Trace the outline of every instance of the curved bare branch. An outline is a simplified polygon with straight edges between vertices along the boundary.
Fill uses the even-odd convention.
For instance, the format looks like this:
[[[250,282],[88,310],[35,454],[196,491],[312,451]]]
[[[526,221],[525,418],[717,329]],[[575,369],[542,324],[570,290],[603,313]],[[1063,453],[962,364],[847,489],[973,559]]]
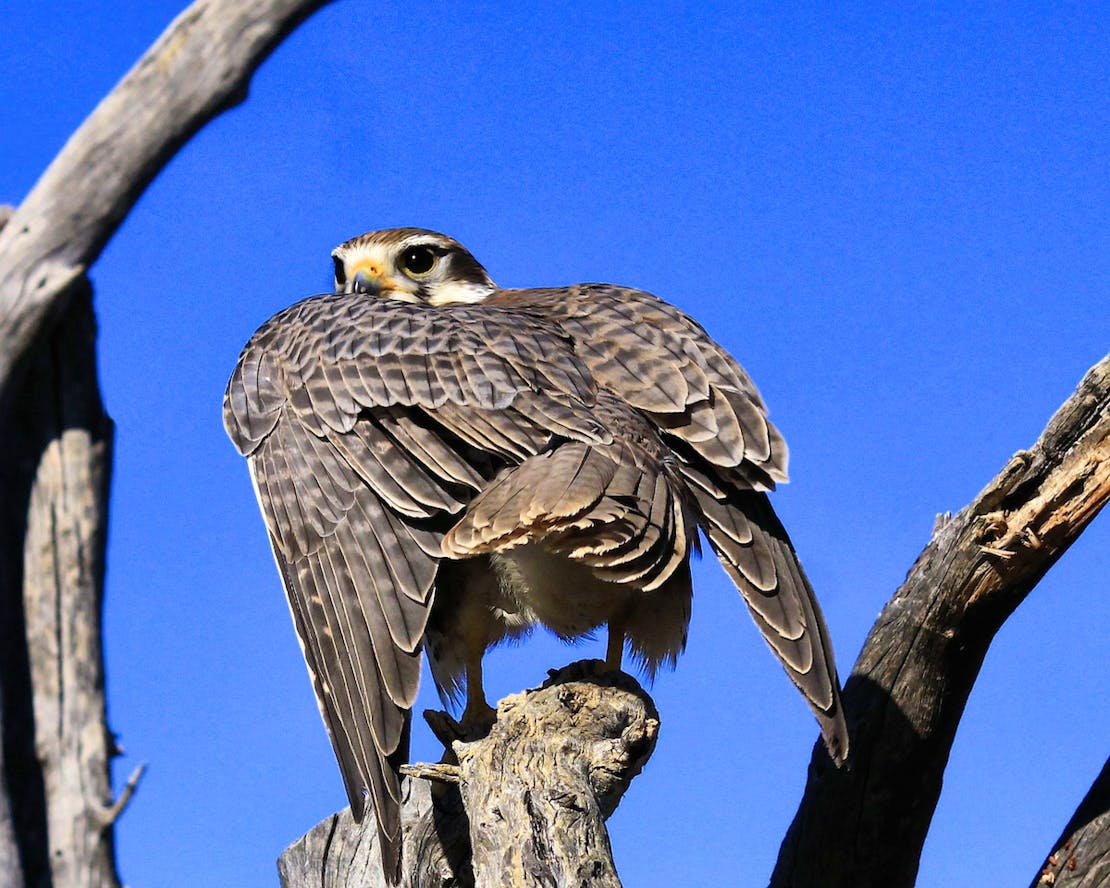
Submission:
[[[276,45],[325,0],[200,0],[180,15],[74,134],[18,209],[0,208],[0,619],[0,710],[5,746],[0,762],[0,885],[116,886],[112,822],[131,793],[112,804],[107,764],[116,751],[106,723],[100,632],[111,430],[97,391],[91,286],[84,274],[155,174],[204,123],[244,98],[251,74]]]
[[[942,776],[960,718],[990,643],[1005,620],[1110,499],[1110,356],[1091,369],[1073,395],[1063,404],[1033,448],[1016,454],[976,500],[952,518],[939,523],[933,537],[873,627],[845,689],[844,702],[852,737],[854,767],[837,771],[819,748],[815,750],[804,798],[782,846],[771,886],[885,886],[912,886],[924,840],[940,791]]]
[[[247,4],[233,0],[200,0],[183,12],[76,131],[0,233],[0,400],[7,390],[13,365],[27,349],[69,286],[92,264],[142,192],[173,154],[210,119],[244,99],[251,74],[283,38],[327,0],[259,0]]]

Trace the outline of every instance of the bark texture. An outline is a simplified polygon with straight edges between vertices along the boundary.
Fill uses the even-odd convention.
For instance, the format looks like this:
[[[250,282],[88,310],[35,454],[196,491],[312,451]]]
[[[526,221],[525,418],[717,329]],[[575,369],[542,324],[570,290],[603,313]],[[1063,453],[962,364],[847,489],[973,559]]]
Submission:
[[[108,765],[114,747],[106,722],[100,624],[112,426],[102,408],[96,381],[95,327],[86,272],[148,183],[182,144],[212,117],[242,100],[253,69],[323,0],[263,0],[249,5],[228,0],[202,0],[184,12],[78,129],[24,201],[0,230],[0,557],[0,713],[3,741],[0,757],[0,886],[117,886],[111,826],[134,788],[135,774],[118,802],[111,800]]]
[[[27,885],[118,886],[110,826],[115,817],[108,772],[114,744],[107,730],[101,638],[102,591],[112,426],[101,404],[96,382],[95,329],[91,306],[91,287],[81,278],[47,340],[20,364],[21,386],[3,412],[0,460],[4,492],[2,593],[7,633],[3,671],[6,733],[5,776],[14,811],[22,873]]]
[[[468,822],[456,784],[433,784],[421,779],[407,777],[402,780],[403,875],[401,884],[410,888],[473,888]],[[354,821],[348,807],[323,821],[285,850],[278,861],[280,883],[285,888],[371,888],[388,886],[383,871],[375,822],[369,814],[360,825]]]
[[[940,793],[943,773],[960,718],[990,643],[1001,625],[1110,498],[1110,361],[1108,357],[1091,369],[1071,398],[1062,406],[1032,449],[1016,454],[976,500],[951,519],[943,519],[902,586],[877,619],[845,688],[844,703],[851,733],[852,756],[849,769],[834,769],[821,748],[815,748],[804,798],[782,846],[771,883],[773,887],[838,886],[897,888],[914,884],[922,846]]]
[[[1052,852],[1047,858],[1039,874],[1033,881],[1031,888],[1103,888],[1110,883],[1110,760],[1108,760],[1083,801],[1057,841]]]
[[[604,823],[652,753],[660,724],[653,703],[634,680],[623,674],[594,675],[597,661],[583,661],[556,672],[541,688],[506,698],[498,707],[498,718],[486,738],[452,744],[460,766],[417,766],[407,770],[434,775],[431,786],[409,775],[405,780],[403,873],[401,884],[410,888],[496,888],[531,885],[620,887]],[[385,886],[371,817],[358,826],[345,811],[326,820],[287,849],[278,862],[283,888],[352,888],[356,886]]]

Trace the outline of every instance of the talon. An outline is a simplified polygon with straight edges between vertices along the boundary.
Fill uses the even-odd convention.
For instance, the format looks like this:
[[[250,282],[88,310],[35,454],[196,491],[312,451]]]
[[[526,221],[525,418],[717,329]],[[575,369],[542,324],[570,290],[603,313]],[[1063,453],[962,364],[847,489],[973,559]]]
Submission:
[[[615,671],[609,664],[608,660],[596,659],[588,661],[589,669],[592,674],[599,677],[611,672]],[[620,670],[618,665],[617,670]]]

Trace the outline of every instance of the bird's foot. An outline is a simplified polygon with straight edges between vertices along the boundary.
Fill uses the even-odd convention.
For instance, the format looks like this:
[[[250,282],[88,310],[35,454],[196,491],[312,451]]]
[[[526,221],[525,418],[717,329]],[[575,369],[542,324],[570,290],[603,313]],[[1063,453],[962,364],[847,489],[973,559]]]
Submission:
[[[547,669],[548,681],[560,676],[565,680],[578,680],[587,679],[591,676],[599,677],[615,673],[624,674],[621,663],[613,663],[604,659],[591,658],[577,661],[560,668]],[[566,675],[569,669],[574,678]]]
[[[436,737],[443,745],[450,756],[453,743],[457,741],[472,742],[486,736],[496,720],[496,710],[483,701],[479,704],[473,703],[468,704],[461,718],[457,720],[445,711],[433,710],[425,710],[424,715],[425,720]]]
[[[459,723],[462,732],[472,739],[487,735],[497,718],[497,711],[483,699],[469,701]]]

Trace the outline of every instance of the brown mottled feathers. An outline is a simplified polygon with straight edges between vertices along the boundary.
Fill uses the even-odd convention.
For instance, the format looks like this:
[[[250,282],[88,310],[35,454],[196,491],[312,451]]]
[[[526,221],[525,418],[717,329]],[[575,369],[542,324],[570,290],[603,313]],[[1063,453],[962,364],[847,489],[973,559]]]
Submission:
[[[656,596],[666,620],[689,621],[689,565],[699,524],[742,594],[764,636],[816,713],[832,757],[842,759],[848,744],[829,639],[811,588],[764,493],[786,477],[786,448],[748,375],[691,318],[647,293],[605,285],[583,285],[571,288],[497,291],[482,303],[433,306],[351,293],[312,297],[274,316],[248,342],[228,386],[223,413],[229,434],[249,464],[305,656],[356,819],[362,815],[367,790],[378,820],[387,872],[397,872],[400,838],[398,765],[406,759],[410,709],[417,693],[421,651],[441,558],[495,557],[536,543],[617,588],[632,586]],[[651,646],[633,622],[628,632],[634,652]],[[673,648],[645,656],[651,668],[678,653]]]
[[[510,550],[528,543],[542,543],[548,550],[591,567],[596,577],[616,583],[632,584],[647,593],[661,586],[686,558],[696,524],[687,520],[678,483],[664,462],[668,454],[647,422],[603,389],[592,404],[592,417],[610,431],[614,439],[607,443],[570,441],[527,457],[518,465],[506,468],[478,493],[443,541],[443,555],[454,559]]]

